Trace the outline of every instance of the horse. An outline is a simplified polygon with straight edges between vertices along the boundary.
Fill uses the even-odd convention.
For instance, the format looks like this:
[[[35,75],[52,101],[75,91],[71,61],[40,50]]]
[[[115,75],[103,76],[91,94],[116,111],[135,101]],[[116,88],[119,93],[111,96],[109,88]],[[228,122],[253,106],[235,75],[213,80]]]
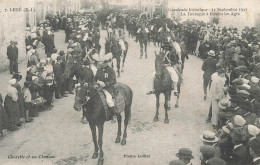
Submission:
[[[88,67],[82,65],[80,60],[76,58],[72,57],[71,57],[67,59],[65,67],[64,74],[65,79],[69,79],[69,81],[73,81],[72,77],[76,76],[78,83],[82,84],[87,83],[91,85],[92,83],[93,85],[94,75],[91,69]],[[84,124],[85,124],[85,111],[83,111],[81,122]],[[69,82],[72,83],[74,82]]]
[[[139,29],[138,39],[140,46],[140,59],[142,59],[143,55],[143,51],[145,51],[145,58],[147,58],[147,51],[148,35],[146,31],[145,32],[146,27],[142,26],[144,27],[141,27],[140,31]]]
[[[156,100],[156,113],[154,118],[153,121],[156,122],[160,119],[157,117],[159,116],[159,112],[158,112],[160,104],[159,103],[160,94],[163,93],[165,97],[165,101],[164,105],[165,111],[165,118],[164,123],[168,124],[169,122],[168,116],[168,112],[166,111],[170,110],[170,103],[172,87],[172,81],[170,75],[168,71],[164,65],[164,54],[161,50],[158,55],[155,51],[155,55],[156,57],[155,60],[155,74],[154,85]],[[175,107],[178,108],[180,91],[181,81],[179,77],[179,81],[177,84],[177,92],[178,90],[177,98],[176,102]]]
[[[104,123],[106,120],[106,112],[103,105],[100,95],[98,94],[98,90],[96,89],[92,86],[88,84],[86,85],[82,85],[76,88],[75,102],[73,107],[76,111],[80,111],[81,109],[85,109],[86,113],[86,117],[89,123],[90,128],[92,133],[92,136],[94,144],[94,152],[92,158],[92,159],[96,159],[98,156],[98,150],[100,150],[99,154],[98,165],[103,165],[104,160],[103,155],[104,157],[103,147],[102,149],[103,139]],[[126,145],[127,131],[128,122],[130,121],[131,115],[131,108],[133,96],[133,93],[130,87],[122,83],[118,83],[114,85],[117,91],[118,90],[123,96],[125,103],[124,114],[125,112],[124,129],[123,137],[122,142],[121,139],[121,127],[122,117],[120,113],[116,113],[117,117],[118,125],[118,129],[117,136],[115,142],[116,143],[120,143],[120,140],[121,141],[121,145]],[[98,129],[98,143],[97,141],[96,126]],[[87,96],[87,101],[86,99]]]
[[[109,38],[107,39],[106,37],[105,48],[105,54],[109,53],[111,52],[113,56],[113,60],[115,58],[117,62],[117,70],[118,76],[116,77],[120,77],[121,58],[121,54],[123,56],[122,59],[122,67],[121,72],[124,72],[124,66],[126,57],[128,50],[128,43],[129,42],[125,41],[124,42],[126,49],[123,53],[120,45],[118,41],[113,37],[114,38]],[[113,62],[112,64],[112,68],[114,66]]]

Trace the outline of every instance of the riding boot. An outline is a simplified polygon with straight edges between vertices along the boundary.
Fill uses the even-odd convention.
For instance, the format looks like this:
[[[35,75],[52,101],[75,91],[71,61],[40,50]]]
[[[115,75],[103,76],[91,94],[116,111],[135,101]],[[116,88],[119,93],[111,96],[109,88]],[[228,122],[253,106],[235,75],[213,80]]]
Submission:
[[[174,82],[172,84],[174,92],[174,95],[177,96],[178,95],[177,84],[178,83]]]

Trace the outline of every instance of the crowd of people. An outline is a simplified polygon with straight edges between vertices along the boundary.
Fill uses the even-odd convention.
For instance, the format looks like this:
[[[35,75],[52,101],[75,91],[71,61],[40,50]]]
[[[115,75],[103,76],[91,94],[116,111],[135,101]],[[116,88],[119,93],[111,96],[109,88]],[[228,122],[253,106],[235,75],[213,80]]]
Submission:
[[[18,62],[17,64],[18,55],[17,42],[11,41],[7,49],[7,56],[10,61],[10,74],[12,74],[12,78],[9,82],[6,95],[4,98],[0,97],[1,106],[0,107],[0,135],[3,136],[3,130],[16,131],[24,122],[32,122],[34,117],[39,116],[39,112],[45,110],[52,110],[55,99],[60,99],[69,95],[67,94],[74,94],[73,90],[76,80],[75,75],[71,75],[65,76],[66,62],[71,59],[75,60],[83,58],[90,51],[97,52],[100,50],[99,39],[100,38],[98,25],[94,24],[96,20],[95,14],[68,14],[67,16],[61,15],[56,16],[50,15],[46,16],[46,19],[38,22],[36,27],[26,27],[25,37],[26,51],[28,60],[26,77],[22,81],[22,76],[18,69]],[[65,50],[56,50],[54,42],[54,32],[58,30],[65,30],[66,36],[65,42],[69,42],[65,54]]]

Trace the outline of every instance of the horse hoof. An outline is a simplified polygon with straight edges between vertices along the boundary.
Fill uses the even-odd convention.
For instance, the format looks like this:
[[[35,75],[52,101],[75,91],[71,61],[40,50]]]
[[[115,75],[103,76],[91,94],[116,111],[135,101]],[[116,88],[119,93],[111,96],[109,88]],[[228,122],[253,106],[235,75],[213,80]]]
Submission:
[[[103,165],[104,163],[104,158],[99,158],[98,163],[98,165]]]
[[[116,138],[115,143],[120,143],[121,139],[120,138]]]
[[[120,78],[120,75],[118,75],[117,78]]]
[[[92,159],[96,159],[98,157],[98,153],[93,153]]]
[[[121,145],[126,145],[126,140],[124,138],[121,142]]]
[[[158,122],[158,117],[156,117],[152,120],[155,122]]]
[[[124,72],[123,68],[121,71],[122,72]]]
[[[175,108],[178,108],[180,106],[177,104],[175,104]]]
[[[168,124],[169,122],[168,118],[167,120],[166,118],[164,121],[165,124]]]

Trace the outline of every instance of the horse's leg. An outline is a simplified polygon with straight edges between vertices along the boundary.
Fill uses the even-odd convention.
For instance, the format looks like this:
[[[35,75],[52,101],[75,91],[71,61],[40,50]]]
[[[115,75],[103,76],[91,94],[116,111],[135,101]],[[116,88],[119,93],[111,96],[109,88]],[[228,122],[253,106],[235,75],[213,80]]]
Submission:
[[[120,136],[121,138],[121,126],[122,118],[121,114],[115,114],[117,115],[118,127],[117,137],[115,141],[115,143],[119,143],[121,140]]]
[[[121,72],[124,72],[124,64],[126,55],[126,51],[124,51],[122,59],[122,67]]]
[[[117,59],[116,57],[117,65],[117,70],[118,76],[116,77],[120,78],[120,55],[118,55]]]
[[[164,123],[167,124],[169,123],[168,114],[167,110],[168,112],[168,105],[169,97],[169,93],[167,92],[164,93],[165,99],[164,107],[165,109],[165,118]]]
[[[142,58],[143,54],[143,45],[139,40],[140,46],[140,60]]]
[[[94,124],[90,123],[89,122],[90,129],[91,127],[92,136],[94,144],[95,149],[93,154],[92,159],[96,159],[98,156],[98,150],[99,150],[97,142],[96,130],[96,126]]]
[[[156,114],[153,120],[155,122],[159,121],[158,120],[159,111],[158,113],[158,111],[160,103],[159,105],[159,98],[160,94],[158,93],[154,94],[156,95]]]
[[[121,145],[125,145],[126,144],[127,132],[127,127],[130,119],[131,113],[130,115],[131,111],[131,106],[126,106],[125,110],[125,114],[124,127],[124,131],[123,138],[121,142]]]
[[[112,62],[111,67],[114,68],[114,64],[113,59],[115,58],[112,58]]]
[[[104,160],[103,155],[104,157],[104,153],[102,148],[103,140],[103,133],[104,123],[100,123],[99,125],[98,123],[98,143],[100,150],[99,158],[98,161],[98,165],[103,165]]]
[[[146,46],[144,47],[145,51],[145,57],[147,60],[147,43],[143,46]]]
[[[178,94],[175,105],[175,108],[178,108],[179,106],[179,101],[180,93],[180,89],[181,83],[179,81],[177,85]]]
[[[169,92],[168,103],[168,112],[171,108],[171,101],[170,103],[171,95],[171,91]]]

